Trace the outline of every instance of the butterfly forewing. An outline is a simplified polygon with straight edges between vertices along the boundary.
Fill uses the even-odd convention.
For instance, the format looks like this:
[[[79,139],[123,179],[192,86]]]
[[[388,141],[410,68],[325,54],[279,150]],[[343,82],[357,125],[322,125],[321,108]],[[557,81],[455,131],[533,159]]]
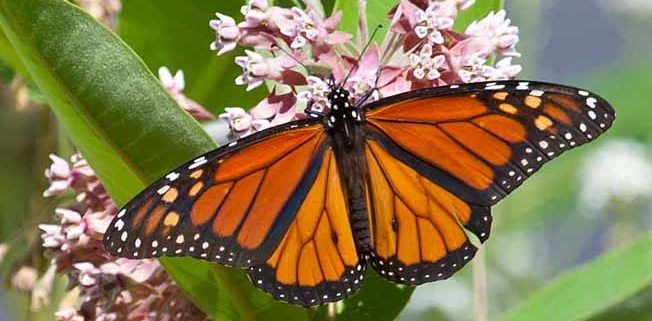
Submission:
[[[321,160],[321,155],[326,148],[326,136],[322,126],[313,122],[304,122],[277,129],[267,135],[250,137],[204,155],[172,171],[163,178],[153,184],[126,205],[112,222],[105,237],[106,250],[115,255],[133,258],[165,256],[191,256],[218,262],[232,266],[248,266],[264,262],[283,237],[301,202],[315,179]]]
[[[543,83],[515,81],[471,84],[410,92],[373,103],[367,115],[367,124],[375,131],[382,133],[392,141],[386,146],[392,154],[409,153],[402,158],[416,157],[423,167],[414,162],[409,162],[410,166],[421,167],[422,173],[466,200],[481,205],[492,205],[504,197],[540,168],[543,164],[565,151],[595,139],[612,125],[614,118],[613,109],[603,100],[596,95],[579,89]]]

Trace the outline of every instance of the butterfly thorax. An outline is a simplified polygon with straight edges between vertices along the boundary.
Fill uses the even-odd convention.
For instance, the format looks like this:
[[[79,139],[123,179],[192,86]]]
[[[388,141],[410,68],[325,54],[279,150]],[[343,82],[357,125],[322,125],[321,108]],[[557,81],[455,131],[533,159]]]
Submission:
[[[365,133],[363,129],[364,123],[363,111],[355,107],[349,99],[349,93],[344,89],[337,87],[328,95],[330,112],[325,118],[325,125],[332,140],[332,144],[342,178],[343,188],[346,194],[349,210],[350,221],[355,237],[357,247],[359,251],[366,252],[369,247],[369,229],[368,214],[366,206],[366,198],[365,183],[367,179],[367,168],[364,156]]]
[[[331,134],[332,135],[343,138],[347,146],[352,147],[354,142],[355,127],[359,126],[363,122],[362,111],[357,108],[351,103],[348,91],[340,87],[336,87],[327,95],[328,101],[327,105],[330,109],[330,113],[325,117],[325,124]]]

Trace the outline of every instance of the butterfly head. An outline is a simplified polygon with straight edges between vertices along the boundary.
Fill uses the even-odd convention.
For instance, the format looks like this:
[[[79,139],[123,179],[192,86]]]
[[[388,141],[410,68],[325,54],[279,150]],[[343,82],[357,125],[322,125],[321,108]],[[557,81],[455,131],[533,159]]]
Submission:
[[[338,86],[333,88],[327,96],[329,106],[332,111],[336,111],[351,108],[350,99],[350,95],[348,91],[342,87]]]

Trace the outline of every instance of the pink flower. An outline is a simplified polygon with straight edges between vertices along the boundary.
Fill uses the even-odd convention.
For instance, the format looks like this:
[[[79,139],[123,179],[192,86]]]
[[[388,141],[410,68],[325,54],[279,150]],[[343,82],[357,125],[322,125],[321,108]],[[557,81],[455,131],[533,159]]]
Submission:
[[[245,136],[269,127],[269,121],[265,120],[257,120],[243,109],[238,107],[225,107],[225,113],[220,114],[219,118],[227,122],[232,131],[233,135],[238,138]]]
[[[414,27],[414,31],[417,36],[418,37],[434,44],[442,44],[444,40],[441,30],[452,28],[454,21],[450,16],[446,15],[447,13],[442,11],[443,6],[436,2],[432,2],[425,10],[417,10],[416,24]]]
[[[269,59],[263,58],[260,54],[246,49],[247,56],[240,56],[235,58],[235,62],[243,69],[243,74],[235,80],[236,84],[241,85],[247,85],[247,90],[251,90],[263,84],[264,79],[273,75],[278,76],[282,70],[277,64],[271,65]]]
[[[432,45],[426,43],[420,50],[418,54],[414,53],[410,54],[410,65],[413,69],[412,73],[417,79],[421,80],[425,79],[430,80],[434,80],[440,77],[439,69],[444,65],[446,60],[444,55],[437,55],[433,56],[433,52]]]
[[[465,34],[471,36],[472,41],[478,42],[482,48],[478,51],[485,53],[485,56],[489,56],[493,52],[506,56],[519,57],[520,55],[514,48],[519,39],[518,36],[518,27],[510,26],[511,20],[506,18],[506,14],[505,10],[501,10],[496,13],[492,12],[486,17],[480,21],[476,21],[467,27]]]
[[[256,132],[270,126],[274,126],[285,123],[293,119],[296,113],[296,105],[297,99],[295,95],[291,93],[277,95],[275,89],[274,91],[253,108],[251,109],[250,114],[254,120],[259,122],[265,125],[257,127]]]
[[[210,20],[209,25],[216,32],[216,40],[210,44],[210,49],[217,52],[219,56],[236,48],[237,41],[240,36],[240,31],[233,18],[219,13],[215,14],[218,19]]]
[[[241,7],[241,13],[245,16],[245,21],[242,26],[251,28],[256,27],[262,24],[268,17],[267,11],[269,6],[266,0],[249,0],[247,5]],[[272,20],[278,20],[277,18]]]
[[[329,85],[325,81],[318,77],[312,76],[308,76],[307,79],[308,86],[307,90],[303,91],[296,96],[301,101],[307,103],[310,109],[310,110],[321,113],[325,112],[327,107],[328,101],[327,96],[331,89]]]
[[[77,188],[89,182],[88,178],[94,175],[93,171],[90,168],[85,160],[78,159],[76,155],[71,156],[72,167],[64,159],[52,154],[49,156],[53,163],[45,172],[45,176],[50,181],[50,185],[46,191],[44,191],[43,196],[46,197],[57,195],[71,188]]]
[[[251,90],[263,84],[265,78],[276,81],[280,83],[294,85],[300,85],[305,84],[305,80],[301,74],[290,69],[296,65],[296,62],[288,57],[265,58],[254,51],[246,50],[247,56],[239,56],[235,58],[235,62],[243,69],[243,74],[239,76],[235,79],[235,83],[239,85],[247,85],[247,91]]]
[[[331,88],[326,78],[332,77],[334,85],[343,86],[351,93],[354,103],[364,98],[367,102],[411,90],[464,82],[512,78],[520,71],[520,66],[501,58],[519,55],[514,48],[518,38],[518,29],[510,24],[503,11],[493,13],[469,26],[466,33],[461,34],[451,30],[459,11],[468,9],[475,0],[402,0],[390,13],[391,29],[380,47],[373,42],[357,61],[366,39],[361,39],[356,43],[350,43],[351,35],[335,30],[342,16],[339,12],[327,17],[309,0],[305,10],[295,7],[289,9],[271,5],[266,0],[250,0],[241,10],[245,20],[237,24],[239,35],[230,34],[229,39],[241,46],[256,49],[245,51],[246,55],[235,59],[244,72],[234,80],[249,90],[259,87],[265,82],[274,88],[284,88],[284,95],[272,93],[248,113],[243,109],[228,108],[220,117],[229,123],[232,137],[241,137],[280,123],[306,117],[287,104],[298,102],[313,112],[322,113],[328,109],[326,95]],[[366,17],[362,13],[359,24],[366,25]],[[486,62],[495,57],[498,63],[491,65]],[[231,28],[236,23],[229,20],[228,24]],[[367,35],[366,31],[361,31],[362,38]],[[276,104],[271,102],[283,96]]]
[[[181,107],[197,120],[210,120],[215,118],[214,115],[209,112],[202,106],[196,102],[186,97],[183,93],[185,86],[184,74],[182,70],[178,70],[173,77],[168,67],[159,67],[159,78],[162,85]]]

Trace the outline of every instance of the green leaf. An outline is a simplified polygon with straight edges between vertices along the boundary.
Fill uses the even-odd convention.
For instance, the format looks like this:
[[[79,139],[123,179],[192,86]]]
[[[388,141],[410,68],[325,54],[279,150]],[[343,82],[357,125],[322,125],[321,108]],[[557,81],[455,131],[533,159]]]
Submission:
[[[481,19],[488,15],[492,11],[496,12],[503,8],[503,0],[483,0],[481,1],[477,1],[468,9],[459,13],[455,21],[454,29],[459,32],[463,32],[469,24],[470,25],[474,21]]]
[[[367,26],[369,37],[378,24],[383,27],[378,33],[374,39],[377,43],[381,42],[390,26],[389,25],[390,21],[387,19],[387,15],[392,8],[398,4],[398,1],[394,0],[375,0],[371,1],[367,0],[366,7]],[[338,28],[338,29],[351,34],[355,37],[357,37],[357,33],[359,20],[359,11],[358,0],[336,0],[333,7],[332,14],[340,11],[343,13],[342,20]]]
[[[26,69],[24,65],[16,52],[7,39],[3,32],[0,32],[0,59],[15,71],[25,78],[29,79],[29,74]]]
[[[350,298],[338,303],[337,308],[336,321],[390,321],[395,319],[408,302],[412,294],[414,287],[399,285],[390,282],[379,275],[373,270],[369,269],[363,284],[359,292]],[[314,320],[326,320],[327,306],[322,306],[318,310]]]
[[[55,114],[74,142],[88,160],[116,202],[122,205],[152,181],[182,162],[216,147],[213,141],[189,115],[179,108],[133,51],[108,30],[78,8],[63,0],[0,0],[0,26],[30,74],[49,102]],[[277,303],[248,283],[242,282],[244,276],[241,270],[220,268],[201,260],[167,258],[161,260],[181,287],[188,292],[193,301],[215,320],[254,320],[281,317],[294,320],[307,320],[306,310]]]
[[[540,290],[520,306],[497,320],[504,321],[518,321],[522,320],[533,321],[545,320],[568,321],[584,320],[631,296],[652,282],[652,232],[641,237],[628,246],[610,252],[591,263],[576,269],[561,276]]]
[[[336,0],[333,9],[332,14],[342,11],[342,18],[340,24],[338,25],[338,29],[346,32],[356,37],[357,32],[359,12],[357,0]]]
[[[264,97],[267,92],[263,87],[245,94],[244,86],[236,86],[234,80],[241,72],[241,68],[234,63],[234,56],[243,55],[242,50],[233,51],[222,56],[216,56],[215,52],[209,50],[209,45],[215,38],[215,33],[208,25],[210,19],[215,19],[215,11],[234,17],[238,21],[242,20],[242,14],[238,11],[245,1],[166,0],[148,1],[124,1],[119,22],[119,33],[123,40],[144,60],[151,70],[156,73],[159,67],[166,66],[173,72],[182,68],[186,77],[186,87],[185,94],[203,105],[213,112],[218,113],[228,106],[236,106],[248,109],[252,107]]]

